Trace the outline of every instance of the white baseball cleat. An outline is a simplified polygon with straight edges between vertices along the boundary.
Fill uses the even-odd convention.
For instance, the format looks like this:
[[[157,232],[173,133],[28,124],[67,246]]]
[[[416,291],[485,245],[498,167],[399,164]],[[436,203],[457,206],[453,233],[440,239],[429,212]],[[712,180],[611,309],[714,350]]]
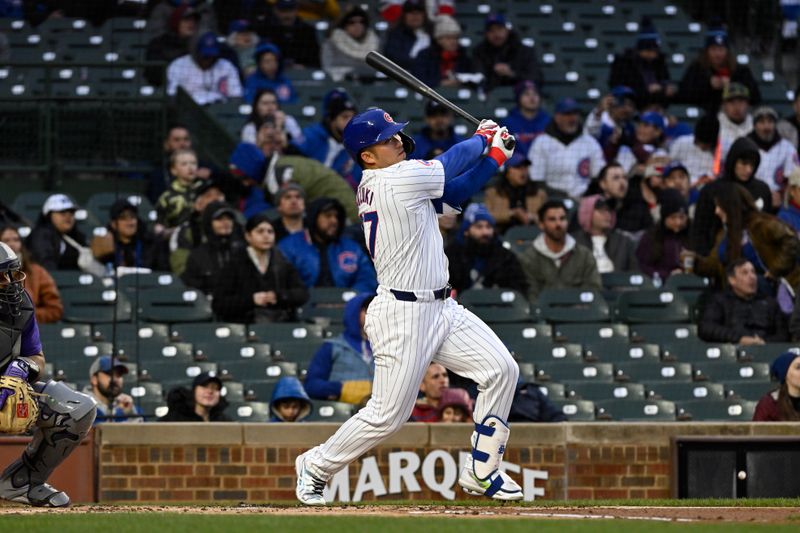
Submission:
[[[458,481],[465,493],[476,496],[487,496],[497,500],[506,501],[514,501],[523,499],[523,492],[520,486],[509,476],[502,471],[498,470],[493,473],[485,480],[479,480],[475,475],[473,471],[473,462],[472,457],[468,457],[464,467],[461,472]]]
[[[296,496],[301,503],[311,506],[325,506],[326,502],[323,496],[323,492],[326,482],[314,476],[305,466],[304,455],[300,454],[296,459],[295,464],[297,477]]]

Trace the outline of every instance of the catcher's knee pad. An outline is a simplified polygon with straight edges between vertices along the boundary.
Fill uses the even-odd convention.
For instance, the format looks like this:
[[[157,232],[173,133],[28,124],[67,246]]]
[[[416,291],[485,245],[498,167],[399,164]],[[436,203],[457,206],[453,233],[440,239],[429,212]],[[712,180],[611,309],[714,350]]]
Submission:
[[[96,415],[96,403],[94,399],[87,395],[76,391],[62,383],[50,380],[46,383],[37,383],[36,390],[43,394],[41,402],[40,427],[44,429],[50,427],[59,427],[59,429],[66,429],[76,435],[83,437],[92,426]]]

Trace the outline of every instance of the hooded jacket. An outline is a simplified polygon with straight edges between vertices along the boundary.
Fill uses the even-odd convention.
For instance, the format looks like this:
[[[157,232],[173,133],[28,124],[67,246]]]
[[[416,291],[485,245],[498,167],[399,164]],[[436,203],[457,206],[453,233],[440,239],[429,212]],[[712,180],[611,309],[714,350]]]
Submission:
[[[296,377],[287,376],[280,379],[276,385],[270,403],[270,409],[272,416],[270,422],[285,422],[276,409],[276,403],[282,400],[294,399],[299,400],[302,404],[301,410],[294,422],[299,422],[306,418],[311,412],[312,404],[301,383]]]
[[[178,387],[173,389],[168,393],[167,398],[168,413],[163,417],[157,420],[164,422],[204,422],[203,418],[195,413],[194,390],[186,387]],[[224,413],[229,404],[224,397],[220,397],[219,403],[210,410],[209,417],[209,422],[228,422],[232,420]]]
[[[543,75],[538,65],[534,49],[523,44],[517,31],[511,30],[505,43],[499,47],[494,47],[485,39],[478,44],[473,53],[473,70],[483,73],[485,77],[484,83],[485,89],[489,91],[498,86],[511,85],[523,80],[530,80],[535,82],[538,87],[542,87],[544,79]],[[501,76],[493,70],[496,63],[507,63],[514,73],[514,77]]]
[[[229,206],[223,202],[211,202],[203,212],[201,220],[204,242],[190,251],[184,272],[181,278],[187,286],[196,288],[207,294],[212,293],[219,279],[221,271],[229,262],[233,254],[244,247],[241,228],[236,219],[235,211]],[[234,220],[233,232],[227,236],[219,236],[214,233],[212,225],[214,214],[222,210],[227,211]]]
[[[310,397],[317,399],[346,401],[351,400],[356,404],[370,392],[374,371],[374,363],[371,346],[368,340],[363,338],[361,333],[360,314],[363,302],[375,294],[365,292],[357,295],[347,302],[343,315],[344,333],[327,340],[316,353],[309,366],[305,381],[305,388]],[[347,398],[346,388],[361,388],[361,397]],[[365,386],[357,387],[351,382],[366,382]]]
[[[520,255],[520,261],[529,286],[528,295],[529,301],[534,302],[543,288],[566,288],[573,287],[589,289],[602,289],[602,283],[592,251],[584,246],[576,243],[575,239],[570,235],[566,235],[566,244],[560,252],[554,253],[546,246],[544,233],[540,235],[533,241],[533,245]]]
[[[376,273],[369,257],[357,242],[342,235],[345,223],[345,210],[339,202],[330,198],[319,198],[308,205],[305,231],[289,235],[278,244],[279,249],[296,268],[307,287],[319,286],[320,274],[324,276],[322,262],[323,258],[327,263],[333,286],[353,289],[359,292],[373,292],[377,287]],[[336,208],[339,224],[337,235],[330,243],[319,244],[311,237],[316,231],[317,219],[321,213],[331,207]]]
[[[723,226],[718,217],[714,214],[715,208],[714,198],[723,182],[734,182],[748,190],[756,203],[761,209],[768,212],[770,209],[772,198],[768,185],[754,177],[760,162],[759,148],[749,139],[745,137],[735,140],[726,158],[723,176],[702,188],[695,209],[695,216],[690,232],[690,248],[703,257],[709,254],[715,242],[717,235]],[[740,159],[748,159],[756,162],[753,174],[748,180],[743,182],[736,178],[734,170],[736,161]]]
[[[254,52],[254,56],[257,68],[252,74],[247,77],[244,83],[244,98],[247,103],[252,103],[257,92],[261,89],[270,89],[274,91],[277,98],[280,103],[294,103],[298,98],[291,81],[284,73],[284,59],[278,47],[270,43],[263,43],[258,46]],[[266,53],[271,53],[276,56],[278,63],[278,68],[275,76],[271,78],[266,76],[258,67],[261,56]]]

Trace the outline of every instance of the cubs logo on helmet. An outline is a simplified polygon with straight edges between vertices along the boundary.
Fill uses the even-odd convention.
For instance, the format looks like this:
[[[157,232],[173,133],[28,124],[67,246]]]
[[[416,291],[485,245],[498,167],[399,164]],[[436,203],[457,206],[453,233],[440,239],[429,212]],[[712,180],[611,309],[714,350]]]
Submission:
[[[394,124],[395,123],[393,119],[388,113],[384,112],[384,119],[386,122]]]

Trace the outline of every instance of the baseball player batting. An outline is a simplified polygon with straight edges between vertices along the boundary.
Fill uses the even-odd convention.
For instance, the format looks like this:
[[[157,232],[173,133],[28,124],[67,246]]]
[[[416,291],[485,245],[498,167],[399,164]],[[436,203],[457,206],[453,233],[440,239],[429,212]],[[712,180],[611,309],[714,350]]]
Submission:
[[[41,382],[37,380],[45,362],[32,302],[24,289],[25,274],[21,270],[20,259],[6,243],[0,244],[0,432],[12,434],[24,433],[36,424],[33,438],[20,458],[7,467],[0,477],[0,498],[16,502],[45,507],[63,507],[70,504],[69,496],[46,482],[51,473],[80,443],[92,426],[96,412],[96,405],[93,399],[71,389],[63,383],[53,381]]]
[[[344,129],[344,146],[364,171],[356,196],[370,254],[374,262],[379,283],[377,295],[367,310],[365,328],[373,348],[375,369],[371,400],[327,441],[296,458],[297,498],[306,505],[324,505],[323,488],[331,476],[401,428],[411,414],[421,380],[432,360],[478,383],[479,392],[474,411],[475,429],[471,437],[472,451],[457,481],[467,493],[503,500],[520,500],[523,496],[520,486],[499,468],[509,435],[507,420],[518,376],[518,366],[502,342],[485,323],[449,297],[448,264],[436,216],[455,211],[494,175],[514,151],[503,146],[510,134],[491,120],[483,120],[473,136],[430,161],[405,159],[415,149],[413,140],[401,131],[407,123],[397,123],[382,109],[373,109],[355,116]]]

